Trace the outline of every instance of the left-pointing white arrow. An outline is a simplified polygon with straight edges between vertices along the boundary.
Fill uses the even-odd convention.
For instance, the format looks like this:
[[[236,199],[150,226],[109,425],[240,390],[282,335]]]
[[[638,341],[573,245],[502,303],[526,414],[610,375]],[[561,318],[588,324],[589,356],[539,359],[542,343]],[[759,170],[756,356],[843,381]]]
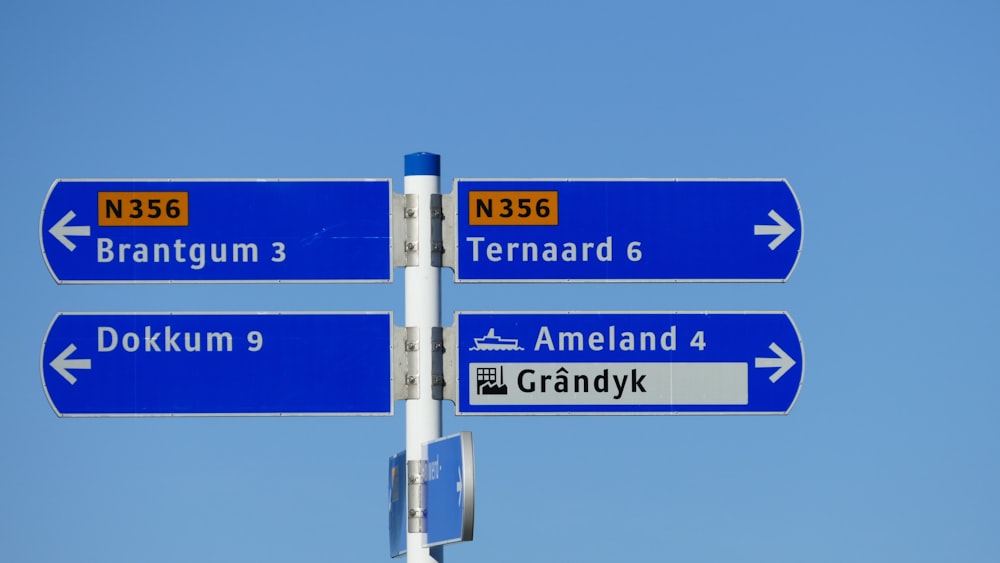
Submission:
[[[774,250],[786,240],[796,230],[775,211],[771,210],[767,215],[776,223],[767,225],[754,225],[754,235],[777,235],[770,241],[768,245],[771,250]]]
[[[772,342],[768,348],[779,357],[755,358],[755,368],[779,368],[769,377],[772,383],[776,382],[797,363],[775,343]]]
[[[456,491],[458,495],[458,506],[462,506],[463,500],[462,468],[458,466],[458,479],[456,485]]]
[[[76,384],[77,378],[68,370],[73,369],[91,369],[91,359],[68,359],[78,348],[73,344],[69,344],[49,365],[54,369],[67,381],[71,384]]]
[[[71,236],[90,236],[90,226],[68,226],[68,223],[76,216],[74,211],[70,210],[54,225],[49,229],[49,233],[51,234],[70,251],[74,251],[77,245],[68,238]]]

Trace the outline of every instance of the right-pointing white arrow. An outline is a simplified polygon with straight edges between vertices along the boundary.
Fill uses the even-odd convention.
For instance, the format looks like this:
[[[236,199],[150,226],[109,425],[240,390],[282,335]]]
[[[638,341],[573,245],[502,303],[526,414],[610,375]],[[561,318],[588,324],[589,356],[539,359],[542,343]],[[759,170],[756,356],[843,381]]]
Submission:
[[[765,225],[754,225],[754,235],[777,235],[770,241],[768,245],[771,250],[775,250],[780,245],[796,230],[775,211],[771,210],[767,215],[776,223]]]
[[[77,378],[68,370],[73,369],[91,369],[91,359],[68,359],[78,348],[73,344],[69,344],[49,365],[54,369],[67,381],[71,384],[76,384]]]
[[[761,357],[755,358],[755,368],[779,368],[769,377],[772,383],[776,382],[797,363],[775,343],[772,342],[768,348],[779,357]]]
[[[74,211],[70,210],[54,225],[49,229],[49,233],[51,234],[70,251],[74,251],[77,245],[68,238],[70,236],[90,236],[90,226],[66,226],[76,216]]]

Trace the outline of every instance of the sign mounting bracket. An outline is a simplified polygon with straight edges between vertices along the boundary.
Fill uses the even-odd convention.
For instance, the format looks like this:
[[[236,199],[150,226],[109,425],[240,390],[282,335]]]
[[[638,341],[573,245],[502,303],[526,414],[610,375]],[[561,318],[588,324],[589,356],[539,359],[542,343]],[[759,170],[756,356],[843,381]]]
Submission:
[[[457,393],[457,328],[453,326],[443,328],[443,347],[442,362],[444,378],[443,383],[443,391],[442,398],[456,404],[458,400]]]

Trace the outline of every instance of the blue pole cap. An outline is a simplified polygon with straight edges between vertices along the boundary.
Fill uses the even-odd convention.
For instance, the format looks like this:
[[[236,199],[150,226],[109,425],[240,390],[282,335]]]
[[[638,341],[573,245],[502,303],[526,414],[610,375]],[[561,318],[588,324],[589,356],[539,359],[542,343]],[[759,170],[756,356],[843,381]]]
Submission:
[[[420,152],[405,155],[404,175],[408,176],[421,175],[440,176],[440,155],[426,152]]]

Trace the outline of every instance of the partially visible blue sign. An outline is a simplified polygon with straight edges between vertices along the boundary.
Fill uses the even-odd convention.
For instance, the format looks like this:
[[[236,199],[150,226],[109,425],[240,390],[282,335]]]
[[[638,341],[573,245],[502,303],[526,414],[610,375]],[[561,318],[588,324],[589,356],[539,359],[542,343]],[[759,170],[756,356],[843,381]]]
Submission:
[[[804,355],[801,339],[791,318],[784,312],[668,312],[490,313],[462,312],[456,313],[457,349],[458,414],[787,414],[791,409],[802,386]]]
[[[389,535],[390,557],[397,557],[406,553],[407,547],[407,521],[406,452],[402,451],[389,458]]]
[[[788,182],[782,179],[672,180],[610,179],[529,180],[513,179],[457,179],[457,241],[456,282],[509,281],[743,281],[786,282],[796,264],[802,248],[803,219],[798,201]]]
[[[427,536],[426,547],[462,541],[468,541],[473,538],[474,516],[474,456],[471,432],[463,432],[429,442],[425,445],[427,465],[426,485],[427,489]]]
[[[388,312],[373,313],[229,313],[209,314],[165,313],[59,313],[52,321],[43,343],[41,367],[43,387],[57,416],[251,415],[392,415],[392,315]]]
[[[43,256],[54,279],[60,283],[193,282],[226,281],[251,282],[389,282],[392,276],[390,180],[57,180],[50,189],[42,209],[40,235]]]

